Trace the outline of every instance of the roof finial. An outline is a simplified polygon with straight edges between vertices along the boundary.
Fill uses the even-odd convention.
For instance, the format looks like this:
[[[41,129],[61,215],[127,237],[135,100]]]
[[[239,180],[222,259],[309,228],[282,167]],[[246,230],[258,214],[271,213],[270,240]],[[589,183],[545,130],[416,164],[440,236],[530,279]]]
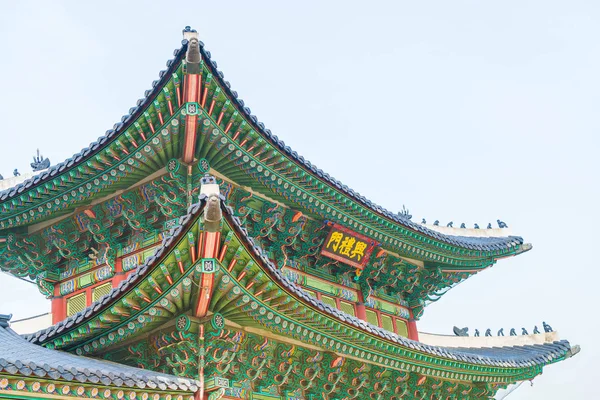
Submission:
[[[197,31],[187,26],[183,30],[183,34],[184,40],[188,40],[188,46],[186,54],[186,63],[187,73],[192,74],[199,74],[201,71],[200,62],[201,64],[201,57],[199,47],[199,40]]]
[[[469,336],[468,332],[469,328],[468,327],[460,328],[454,326],[453,329],[454,334],[457,336]]]
[[[412,215],[411,215],[409,210],[403,205],[402,209],[399,213],[398,211],[398,216],[406,218],[410,220],[411,218],[412,220]]]

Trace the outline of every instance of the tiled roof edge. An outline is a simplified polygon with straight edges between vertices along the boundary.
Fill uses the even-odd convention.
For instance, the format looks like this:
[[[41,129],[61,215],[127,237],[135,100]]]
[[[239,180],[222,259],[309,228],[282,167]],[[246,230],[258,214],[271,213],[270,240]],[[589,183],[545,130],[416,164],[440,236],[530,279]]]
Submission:
[[[85,368],[72,365],[64,365],[75,359],[86,359],[84,357],[40,347],[32,343],[27,342],[9,327],[0,327],[0,342],[4,341],[14,345],[23,340],[23,344],[18,346],[26,359],[29,350],[29,358],[33,352],[35,357],[45,356],[42,360],[18,359],[7,357],[0,357],[0,372],[5,371],[12,375],[19,374],[27,376],[48,377],[52,379],[61,379],[72,382],[97,384],[101,382],[105,385],[125,387],[135,387],[146,390],[177,391],[196,392],[200,386],[200,381],[193,379],[171,375],[124,365],[118,375],[106,369],[107,365],[115,365],[104,360],[91,359]],[[55,360],[52,360],[50,354],[54,355]],[[57,366],[53,362],[59,363]]]

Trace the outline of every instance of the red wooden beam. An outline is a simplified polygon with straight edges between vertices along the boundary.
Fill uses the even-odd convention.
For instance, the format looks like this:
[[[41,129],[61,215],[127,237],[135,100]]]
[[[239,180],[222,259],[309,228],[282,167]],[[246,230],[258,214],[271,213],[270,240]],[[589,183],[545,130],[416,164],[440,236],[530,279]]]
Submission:
[[[193,162],[197,138],[197,133],[198,115],[186,115],[185,122],[186,123],[185,130],[185,134],[183,154],[183,161],[188,164]],[[199,103],[200,101],[200,96],[201,74],[188,74],[184,76],[184,103],[194,102]]]

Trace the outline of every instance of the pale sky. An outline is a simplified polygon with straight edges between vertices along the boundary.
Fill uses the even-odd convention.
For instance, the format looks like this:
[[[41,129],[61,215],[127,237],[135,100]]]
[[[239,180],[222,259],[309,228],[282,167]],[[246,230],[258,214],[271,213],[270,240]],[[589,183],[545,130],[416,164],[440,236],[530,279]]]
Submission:
[[[37,147],[56,164],[73,154],[109,130],[149,87],[181,41],[181,29],[188,24],[196,29],[234,89],[265,125],[307,159],[370,199],[395,212],[406,205],[417,220],[486,225],[500,218],[535,247],[530,253],[504,260],[455,288],[427,308],[417,328],[422,331],[450,334],[454,325],[480,331],[540,326],[545,320],[573,344],[580,344],[583,350],[575,358],[545,368],[544,374],[510,394],[509,399],[587,399],[597,396],[599,348],[596,337],[600,327],[597,316],[599,267],[597,259],[600,193],[599,185],[600,75],[600,3],[594,1],[483,1],[295,2],[112,2],[55,2],[0,1],[0,115],[4,124],[0,132],[0,173],[9,177],[14,167],[26,172]],[[15,319],[48,311],[49,305],[34,286],[0,274],[0,313],[15,313]]]

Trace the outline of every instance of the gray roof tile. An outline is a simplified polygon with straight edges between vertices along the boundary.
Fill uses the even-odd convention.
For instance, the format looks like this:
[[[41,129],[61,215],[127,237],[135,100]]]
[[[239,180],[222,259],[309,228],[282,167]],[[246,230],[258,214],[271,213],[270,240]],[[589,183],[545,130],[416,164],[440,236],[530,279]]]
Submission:
[[[95,383],[102,382],[107,385],[120,386],[124,384],[130,387],[144,388],[146,384],[152,382],[158,385],[167,385],[171,390],[189,392],[194,392],[198,389],[199,381],[137,368],[97,359],[79,356],[64,352],[50,349],[28,342],[7,326],[0,325],[0,373],[3,371],[9,374],[15,374],[27,376],[34,374],[40,377],[46,377],[63,380]],[[0,321],[8,321],[9,316],[0,315]]]

